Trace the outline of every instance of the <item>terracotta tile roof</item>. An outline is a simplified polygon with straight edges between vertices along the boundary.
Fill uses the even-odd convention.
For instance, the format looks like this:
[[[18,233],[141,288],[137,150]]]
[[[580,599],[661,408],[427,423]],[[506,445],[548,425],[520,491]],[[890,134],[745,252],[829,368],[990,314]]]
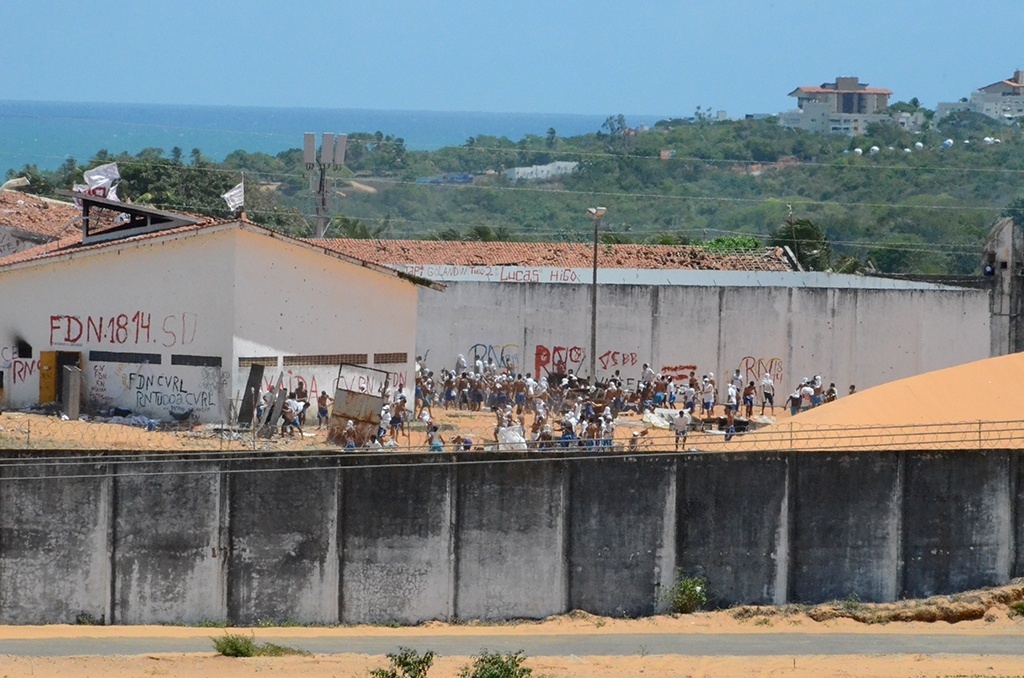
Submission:
[[[38,197],[12,190],[0,191],[0,227],[10,227],[48,238],[57,237],[65,228],[71,220],[80,215],[79,210],[72,204]]]
[[[384,265],[514,266],[565,268],[590,268],[592,264],[592,245],[585,243],[551,243],[338,239],[315,239],[308,241],[318,246],[356,258]],[[780,250],[768,248],[747,253],[721,254],[693,246],[640,245],[599,245],[598,265],[602,268],[640,269],[793,271]]]

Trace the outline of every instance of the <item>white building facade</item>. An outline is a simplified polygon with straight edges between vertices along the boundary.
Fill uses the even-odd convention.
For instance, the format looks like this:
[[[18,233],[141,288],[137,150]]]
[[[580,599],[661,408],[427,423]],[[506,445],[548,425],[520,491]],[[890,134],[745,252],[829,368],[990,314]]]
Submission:
[[[230,421],[244,391],[250,366],[264,365],[263,390],[279,380],[291,391],[301,379],[310,392],[333,391],[338,384],[340,363],[362,364],[388,373],[391,386],[410,386],[415,355],[416,285],[386,269],[336,255],[243,221],[168,230],[89,246],[18,255],[0,261],[0,377],[8,407],[27,407],[59,400],[63,366],[78,366],[82,371],[82,400],[85,411],[125,410],[159,420]],[[372,380],[343,387],[376,391],[383,385]]]
[[[1017,69],[1010,79],[999,81],[978,89],[972,93],[968,101],[954,102],[941,102],[937,104],[935,118],[940,121],[953,112],[968,111],[982,114],[1003,123],[1009,123],[1024,116],[1024,71]]]
[[[779,113],[779,126],[802,129],[818,133],[843,134],[849,136],[858,136],[866,133],[868,125],[872,123],[894,121],[891,115],[883,112],[888,106],[888,99],[892,92],[886,89],[869,87],[856,77],[838,77],[834,83],[824,83],[819,86],[800,86],[788,95],[797,98],[797,109]],[[909,119],[902,122],[903,126],[909,124]],[[901,124],[898,118],[895,123]]]

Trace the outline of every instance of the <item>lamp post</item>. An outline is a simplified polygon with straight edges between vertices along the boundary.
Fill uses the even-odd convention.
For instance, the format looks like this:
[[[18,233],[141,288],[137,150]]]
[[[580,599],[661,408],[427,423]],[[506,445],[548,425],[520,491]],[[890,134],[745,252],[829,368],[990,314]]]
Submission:
[[[597,325],[597,282],[598,260],[598,234],[600,221],[606,212],[606,207],[594,207],[587,210],[594,222],[593,239],[593,255],[591,301],[591,325],[590,348],[590,376],[592,384],[596,384],[596,347]]]

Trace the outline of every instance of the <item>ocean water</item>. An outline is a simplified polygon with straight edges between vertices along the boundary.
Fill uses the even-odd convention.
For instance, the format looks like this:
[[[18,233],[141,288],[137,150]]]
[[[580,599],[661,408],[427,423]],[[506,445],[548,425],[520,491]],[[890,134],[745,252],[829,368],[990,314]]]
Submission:
[[[145,148],[162,148],[167,153],[177,145],[187,157],[192,148],[199,148],[203,155],[219,161],[235,150],[273,154],[301,146],[304,132],[325,133],[381,132],[403,138],[409,150],[430,150],[464,144],[468,138],[476,135],[504,136],[517,141],[527,134],[545,135],[553,127],[561,137],[597,132],[608,115],[405,111],[385,110],[288,108],[0,101],[0,174],[32,163],[43,169],[55,169],[70,156],[84,164],[101,148],[115,154],[125,151],[134,154]],[[631,126],[656,123],[660,116],[625,116]]]

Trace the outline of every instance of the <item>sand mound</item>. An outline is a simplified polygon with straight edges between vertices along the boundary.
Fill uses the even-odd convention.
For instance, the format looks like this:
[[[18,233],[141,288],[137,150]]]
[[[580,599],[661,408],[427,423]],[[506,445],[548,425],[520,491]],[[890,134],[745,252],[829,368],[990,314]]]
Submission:
[[[1024,424],[1019,403],[1024,402],[1024,354],[1013,354],[964,364],[884,384],[801,413],[790,420],[758,431],[729,449],[805,449],[809,450],[894,449],[997,449],[1024,448]]]

